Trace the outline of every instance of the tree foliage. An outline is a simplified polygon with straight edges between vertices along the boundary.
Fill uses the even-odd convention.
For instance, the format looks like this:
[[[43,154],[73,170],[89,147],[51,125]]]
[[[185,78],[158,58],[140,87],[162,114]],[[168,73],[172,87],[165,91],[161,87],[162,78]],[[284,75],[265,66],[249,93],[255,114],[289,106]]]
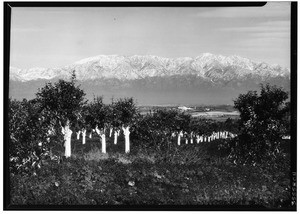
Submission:
[[[174,110],[157,110],[152,113],[144,116],[141,116],[135,125],[134,130],[132,134],[134,141],[139,143],[143,146],[149,148],[154,148],[159,150],[163,150],[170,149],[172,145],[176,145],[171,142],[172,133],[177,133],[183,130],[188,130],[191,119],[190,115],[185,114]]]
[[[53,84],[48,82],[43,88],[39,89],[38,93],[36,94],[37,100],[40,104],[43,111],[49,112],[48,116],[53,120],[57,121],[61,126],[65,126],[67,122],[71,122],[71,126],[75,126],[77,119],[81,117],[80,111],[82,107],[85,103],[84,97],[85,95],[84,91],[75,85],[75,74],[73,74],[71,81],[60,80]]]
[[[86,116],[86,123],[90,125],[93,129],[97,127],[100,129],[106,128],[109,124],[109,107],[103,103],[103,98],[101,97],[96,97],[92,102],[88,104],[88,112]]]
[[[111,117],[113,124],[114,127],[127,126],[132,126],[135,121],[137,116],[138,116],[138,112],[136,104],[134,102],[133,98],[121,98],[115,102],[112,102],[111,109],[112,109],[111,113],[112,117]]]
[[[233,148],[233,156],[238,160],[249,162],[258,162],[266,157],[276,157],[276,155],[280,153],[280,143],[283,136],[289,133],[287,124],[289,123],[288,119],[290,110],[289,111],[288,93],[277,87],[268,85],[264,86],[262,84],[260,95],[255,91],[250,91],[245,94],[241,94],[234,102],[234,107],[240,111],[240,132]]]
[[[49,125],[41,120],[40,107],[35,100],[28,101],[25,99],[22,101],[18,101],[9,99],[9,110],[8,114],[9,120],[9,143],[10,165],[10,169],[12,173],[20,173],[30,171],[39,161],[44,152],[48,150],[49,146],[47,140],[47,132],[49,128]]]

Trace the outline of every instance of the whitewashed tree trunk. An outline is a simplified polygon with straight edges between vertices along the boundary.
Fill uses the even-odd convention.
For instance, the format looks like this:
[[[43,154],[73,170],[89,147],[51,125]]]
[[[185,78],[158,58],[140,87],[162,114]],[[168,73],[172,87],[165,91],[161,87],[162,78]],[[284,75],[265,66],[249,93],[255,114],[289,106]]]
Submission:
[[[179,147],[181,143],[181,137],[183,137],[183,132],[181,130],[178,134],[178,143]]]
[[[105,128],[100,130],[97,126],[96,129],[95,129],[97,133],[100,137],[101,139],[102,149],[102,153],[106,153],[106,141],[105,132]]]
[[[120,132],[120,130],[117,130],[117,135],[119,138]]]
[[[68,122],[67,125],[64,127],[62,127],[62,132],[64,136],[64,138],[65,144],[64,142],[65,148],[65,155],[66,157],[70,157],[71,155],[71,140],[72,130],[71,130]]]
[[[92,131],[89,135],[90,140],[92,137]]]
[[[200,140],[200,136],[198,135],[197,134],[196,139],[197,144],[199,144]]]
[[[207,140],[207,137],[204,137],[204,142],[208,141]]]
[[[113,129],[111,128],[110,127],[109,137],[111,137]]]
[[[129,137],[130,135],[129,126],[125,127],[122,127],[125,137],[125,153],[129,153],[130,151],[130,137]]]
[[[193,132],[191,132],[190,135],[190,143],[193,144]]]
[[[82,143],[85,144],[86,142],[86,129],[83,129],[82,134]]]
[[[179,147],[180,145],[181,139],[181,135],[179,133],[178,136],[177,143]]]
[[[210,137],[208,137],[208,142],[210,142]]]
[[[81,131],[79,131],[75,134],[77,134],[77,140],[81,139],[80,138],[80,135]]]
[[[101,136],[102,143],[101,141],[102,145],[102,153],[106,153],[106,138],[104,132]]]
[[[117,144],[118,132],[116,131],[114,131],[114,144],[116,145]]]
[[[204,135],[200,136],[200,142],[203,142],[203,136]]]
[[[188,138],[185,138],[185,144],[188,144]]]

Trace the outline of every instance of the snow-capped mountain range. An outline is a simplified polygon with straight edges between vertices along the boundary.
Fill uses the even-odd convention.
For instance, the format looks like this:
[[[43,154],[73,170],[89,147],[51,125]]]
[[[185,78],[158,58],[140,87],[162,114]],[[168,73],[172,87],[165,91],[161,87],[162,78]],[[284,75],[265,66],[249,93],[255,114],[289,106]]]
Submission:
[[[206,53],[194,58],[187,57],[171,59],[154,56],[135,56],[101,55],[81,60],[70,65],[59,68],[40,68],[22,69],[11,67],[10,72],[9,93],[11,98],[20,99],[26,98],[29,99],[34,98],[38,88],[44,87],[46,82],[55,82],[59,79],[70,79],[72,71],[75,71],[78,83],[85,92],[87,99],[93,99],[94,96],[103,96],[109,104],[111,98],[132,97],[141,105],[170,104],[232,104],[232,100],[242,93],[245,93],[250,90],[259,90],[260,84],[265,84],[267,83],[281,87],[288,91],[290,90],[290,70],[277,65],[272,65],[262,62],[255,62],[239,56],[227,56],[215,55]]]
[[[75,70],[78,81],[86,81],[91,80],[104,79],[133,80],[155,77],[163,77],[193,75],[210,81],[221,80],[229,81],[233,79],[243,79],[251,77],[259,78],[263,80],[275,77],[290,77],[290,70],[277,65],[272,65],[262,62],[254,62],[249,59],[238,56],[226,56],[205,53],[194,58],[189,57],[177,58],[165,58],[151,55],[141,56],[136,55],[132,56],[106,55],[101,55],[84,59],[76,62],[73,64],[59,68],[39,68],[23,69],[14,67],[10,67],[10,80],[25,82],[35,80],[48,80],[60,78],[69,79],[71,71]]]

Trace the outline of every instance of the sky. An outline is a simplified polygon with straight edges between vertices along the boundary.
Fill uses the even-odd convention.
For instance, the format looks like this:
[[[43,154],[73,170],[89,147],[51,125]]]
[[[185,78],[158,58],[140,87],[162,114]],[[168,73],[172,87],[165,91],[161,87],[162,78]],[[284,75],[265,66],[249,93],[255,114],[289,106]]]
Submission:
[[[278,64],[289,68],[290,64],[290,2],[271,2],[262,7],[228,8],[217,7],[211,8],[207,7],[149,8],[139,8],[135,7],[123,8],[34,8],[12,8],[10,65],[22,69],[35,67],[54,68],[69,65],[81,59],[99,55],[122,55],[126,56],[137,55],[154,55],[171,58],[184,57],[196,57],[203,53],[219,54],[224,56],[237,55],[259,62],[263,61],[270,64]]]

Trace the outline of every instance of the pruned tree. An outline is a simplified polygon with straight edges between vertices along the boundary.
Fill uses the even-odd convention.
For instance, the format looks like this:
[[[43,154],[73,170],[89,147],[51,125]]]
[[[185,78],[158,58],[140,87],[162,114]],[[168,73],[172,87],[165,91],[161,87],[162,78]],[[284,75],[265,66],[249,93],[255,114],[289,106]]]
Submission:
[[[90,113],[89,109],[89,105],[85,104],[84,104],[81,109],[80,112],[80,116],[77,120],[76,123],[75,128],[77,135],[77,139],[79,139],[79,135],[81,134],[82,136],[82,144],[86,144],[86,136],[87,132],[92,132],[92,128],[91,124],[89,124],[88,118]]]
[[[114,144],[116,145],[117,143],[118,137],[122,128],[123,122],[122,124],[121,117],[121,113],[118,108],[115,107],[115,103],[113,99],[112,98],[112,102],[109,106],[109,115],[108,115],[110,122],[109,127],[110,125],[110,137],[113,131],[114,133]]]
[[[48,82],[43,88],[39,89],[38,93],[36,94],[37,98],[35,99],[40,103],[42,110],[47,117],[46,119],[53,121],[60,126],[61,132],[64,136],[65,156],[70,158],[71,154],[71,141],[72,129],[74,129],[76,125],[78,120],[81,116],[80,112],[82,107],[86,102],[84,98],[85,94],[84,91],[75,85],[76,79],[75,73],[73,71],[72,77],[70,81],[60,80],[53,84]]]
[[[110,121],[109,120],[109,107],[103,103],[103,98],[101,97],[96,97],[88,106],[88,112],[89,112],[86,117],[86,123],[90,125],[92,129],[96,129],[95,130],[100,137],[101,139],[102,149],[102,153],[106,153],[106,130],[109,126]]]
[[[113,120],[114,126],[118,127],[122,126],[121,127],[125,136],[125,152],[128,153],[130,152],[130,129],[134,124],[136,122],[136,118],[138,114],[138,111],[135,103],[134,102],[133,98],[122,98],[113,103],[113,111],[114,117],[115,119]]]

